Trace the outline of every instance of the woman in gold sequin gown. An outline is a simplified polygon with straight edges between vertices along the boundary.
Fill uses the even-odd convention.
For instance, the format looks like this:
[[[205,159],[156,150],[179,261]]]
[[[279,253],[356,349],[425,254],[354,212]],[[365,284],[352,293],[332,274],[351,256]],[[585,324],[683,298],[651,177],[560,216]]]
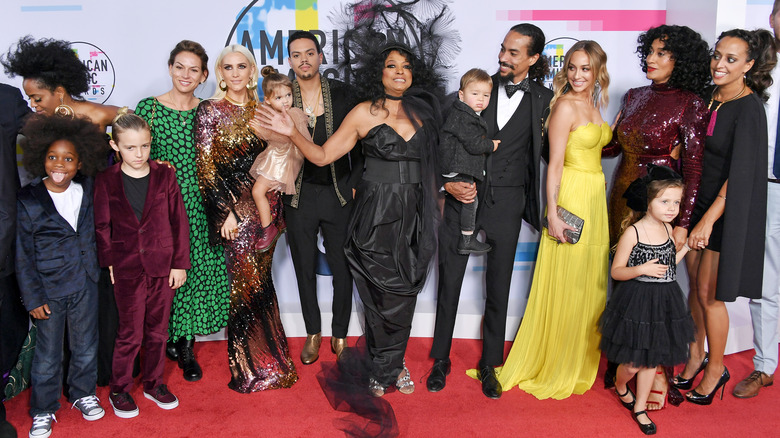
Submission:
[[[272,278],[273,247],[263,252],[255,251],[255,242],[262,237],[263,229],[251,192],[253,181],[249,171],[256,157],[267,145],[255,135],[250,126],[258,99],[255,91],[258,75],[254,58],[247,49],[239,45],[232,45],[225,48],[216,60],[215,72],[219,86],[215,96],[199,105],[196,116],[195,140],[198,151],[198,173],[200,189],[205,199],[211,239],[215,241],[223,240],[228,275],[231,287],[228,326],[228,354],[232,378],[228,386],[235,391],[244,393],[292,386],[298,378],[289,351],[287,341],[279,315],[278,305]],[[279,229],[284,229],[282,206],[278,194],[274,191],[269,197],[273,220]]]
[[[611,140],[611,128],[601,117],[599,109],[607,106],[609,78],[606,68],[606,55],[596,42],[583,40],[575,44],[566,55],[563,68],[554,78],[555,94],[550,104],[551,112],[549,123],[550,156],[547,178],[547,217],[549,225],[542,233],[529,299],[521,325],[505,364],[497,374],[504,391],[516,386],[540,399],[550,398],[561,399],[587,391],[594,382],[600,358],[598,320],[605,306],[608,257],[608,232],[604,175],[601,166],[601,148]],[[556,215],[558,205],[584,219],[581,239],[575,244],[566,243],[564,229],[572,229]],[[600,94],[595,87],[597,81],[600,85]]]

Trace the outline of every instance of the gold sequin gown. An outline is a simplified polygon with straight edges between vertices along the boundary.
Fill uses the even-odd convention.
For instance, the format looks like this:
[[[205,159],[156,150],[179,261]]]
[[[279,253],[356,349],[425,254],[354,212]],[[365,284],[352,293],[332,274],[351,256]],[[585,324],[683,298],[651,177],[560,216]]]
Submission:
[[[204,197],[212,241],[220,241],[220,229],[229,212],[233,212],[238,218],[238,234],[233,241],[224,241],[226,265],[231,288],[228,324],[228,355],[232,378],[228,385],[233,390],[244,393],[292,386],[297,380],[297,374],[289,352],[287,341],[280,318],[272,276],[273,247],[264,252],[255,251],[255,242],[262,237],[263,229],[251,192],[254,181],[248,172],[256,157],[266,146],[247,126],[254,114],[254,102],[244,106],[235,105],[224,99],[217,101],[208,100],[201,103],[196,113],[195,140],[198,151],[198,175],[200,189]],[[276,192],[269,198],[273,219],[280,230],[284,228],[281,200]]]

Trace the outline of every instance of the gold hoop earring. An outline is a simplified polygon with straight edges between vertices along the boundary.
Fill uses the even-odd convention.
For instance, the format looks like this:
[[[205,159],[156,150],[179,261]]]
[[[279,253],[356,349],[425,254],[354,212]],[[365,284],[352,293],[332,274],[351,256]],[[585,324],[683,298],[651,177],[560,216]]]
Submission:
[[[61,99],[61,104],[54,109],[54,114],[58,116],[64,117],[68,117],[73,118],[75,114],[74,110],[69,105],[64,104],[64,100],[61,96],[60,101]]]
[[[257,82],[253,80],[249,80],[251,81],[246,85],[247,90],[254,91],[257,87]]]
[[[218,85],[221,91],[225,91],[227,90],[227,86],[225,81],[224,79],[220,81]]]

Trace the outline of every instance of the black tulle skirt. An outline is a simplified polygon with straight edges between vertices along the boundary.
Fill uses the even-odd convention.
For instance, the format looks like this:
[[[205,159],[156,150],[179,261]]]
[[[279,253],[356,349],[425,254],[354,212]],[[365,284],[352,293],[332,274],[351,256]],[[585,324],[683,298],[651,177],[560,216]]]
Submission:
[[[694,340],[694,324],[683,293],[676,281],[662,283],[631,280],[619,284],[613,292],[602,315],[600,324],[602,335],[601,348],[610,362],[631,364],[640,367],[672,366],[687,362],[689,352],[688,344]]]

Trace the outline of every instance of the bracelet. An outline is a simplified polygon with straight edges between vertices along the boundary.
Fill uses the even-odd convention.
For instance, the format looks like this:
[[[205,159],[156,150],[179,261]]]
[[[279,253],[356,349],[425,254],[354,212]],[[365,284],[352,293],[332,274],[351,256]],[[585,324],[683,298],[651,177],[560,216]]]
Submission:
[[[716,196],[719,197],[723,199],[725,202],[726,198],[726,197],[719,194]]]
[[[692,251],[692,248],[688,245],[687,240],[684,244],[684,248],[689,251]]]

